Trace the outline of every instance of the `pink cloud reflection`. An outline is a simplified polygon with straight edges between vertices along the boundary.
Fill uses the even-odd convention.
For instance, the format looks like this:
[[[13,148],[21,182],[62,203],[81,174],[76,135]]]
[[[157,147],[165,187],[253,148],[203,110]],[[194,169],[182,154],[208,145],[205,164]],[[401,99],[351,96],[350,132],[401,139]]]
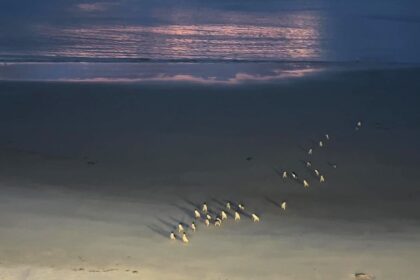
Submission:
[[[61,81],[84,82],[107,82],[111,83],[116,82],[139,83],[145,82],[146,83],[150,82],[151,83],[157,82],[161,83],[166,82],[183,82],[203,84],[237,85],[250,82],[270,82],[302,77],[322,71],[319,69],[312,68],[310,69],[288,70],[277,71],[276,69],[273,75],[263,75],[247,73],[236,73],[233,77],[226,79],[219,79],[216,77],[201,77],[190,74],[179,74],[173,75],[163,74],[159,74],[155,76],[146,77],[130,78],[106,77],[79,78],[73,79],[60,79]]]
[[[34,62],[24,63],[17,62],[15,63],[6,63],[0,66],[0,80],[27,81],[63,81],[86,82],[121,82],[144,83],[186,82],[204,84],[237,85],[235,84],[266,82],[293,79],[302,77],[327,70],[328,67],[317,64],[307,64],[295,63],[291,64],[283,63],[278,64],[268,63],[76,63],[38,63]]]

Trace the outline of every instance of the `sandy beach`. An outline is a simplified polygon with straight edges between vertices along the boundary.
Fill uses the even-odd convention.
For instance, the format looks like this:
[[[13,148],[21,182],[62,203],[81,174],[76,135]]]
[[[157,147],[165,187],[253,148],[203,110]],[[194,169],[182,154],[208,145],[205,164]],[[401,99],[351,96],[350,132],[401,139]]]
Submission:
[[[420,163],[420,69],[416,68],[335,71],[291,80],[229,84],[173,81],[164,83],[46,82],[0,82],[0,279],[260,279],[295,280],[308,279],[331,280],[352,279],[354,273],[362,272],[373,275],[379,280],[417,280],[420,273],[420,184],[417,176]],[[188,228],[189,244],[169,240],[169,233],[181,222],[189,224],[193,219],[193,209],[206,201],[212,211],[219,211],[227,200],[245,203],[247,213],[256,212],[262,220],[256,224],[246,215],[237,223],[231,217],[219,228],[198,222],[195,234]],[[309,190],[291,179],[284,180],[278,173],[284,170],[293,171],[310,182]],[[326,176],[323,185],[303,163],[308,159]],[[280,210],[279,204],[286,199],[287,211]],[[326,147],[316,147],[321,138]],[[360,120],[363,126],[356,131],[356,123]],[[307,151],[314,146],[313,155],[308,156]]]

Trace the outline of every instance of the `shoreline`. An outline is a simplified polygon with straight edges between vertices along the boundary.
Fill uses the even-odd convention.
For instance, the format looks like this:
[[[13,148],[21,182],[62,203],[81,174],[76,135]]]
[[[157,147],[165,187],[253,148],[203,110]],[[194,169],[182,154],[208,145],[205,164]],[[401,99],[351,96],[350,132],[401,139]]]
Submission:
[[[356,73],[373,71],[374,72],[388,71],[411,70],[420,68],[420,64],[416,63],[340,62],[323,62],[291,61],[277,62],[273,61],[253,62],[230,62],[222,61],[218,62],[191,63],[187,62],[144,62],[140,63],[112,62],[107,63],[97,62],[14,62],[0,64],[0,83],[21,82],[82,83],[126,84],[153,84],[168,83],[179,84],[188,83],[209,86],[233,86],[274,83],[279,82],[298,81],[304,78],[314,79],[322,75],[334,75],[351,71]]]

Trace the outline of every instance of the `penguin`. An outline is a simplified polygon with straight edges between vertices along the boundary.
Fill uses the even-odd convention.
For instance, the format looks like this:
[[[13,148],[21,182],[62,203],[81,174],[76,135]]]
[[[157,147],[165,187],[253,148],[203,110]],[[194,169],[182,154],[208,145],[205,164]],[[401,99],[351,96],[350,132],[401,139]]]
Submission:
[[[196,209],[195,208],[194,213],[196,219],[200,219],[201,217],[201,216],[200,212]]]
[[[241,218],[239,213],[236,211],[235,210],[234,219],[236,221],[240,221]]]
[[[183,232],[184,230],[184,228],[182,224],[183,223],[179,223],[178,226],[178,230],[179,232]]]
[[[360,122],[359,120],[356,125],[355,130],[359,130],[361,128],[362,124],[361,120]]]
[[[208,227],[210,225],[210,221],[207,219],[205,219],[205,225]]]
[[[221,218],[222,220],[226,220],[228,217],[225,211],[222,210],[221,213]]]
[[[183,243],[189,243],[189,240],[185,232],[183,232],[182,239]]]
[[[208,208],[206,202],[204,202],[202,206],[202,212],[206,214],[208,212]]]
[[[252,216],[251,214],[253,222],[259,222],[260,220],[260,219],[256,214],[252,213]]]
[[[281,204],[281,209],[286,210],[287,206],[286,200],[285,202],[284,200]]]

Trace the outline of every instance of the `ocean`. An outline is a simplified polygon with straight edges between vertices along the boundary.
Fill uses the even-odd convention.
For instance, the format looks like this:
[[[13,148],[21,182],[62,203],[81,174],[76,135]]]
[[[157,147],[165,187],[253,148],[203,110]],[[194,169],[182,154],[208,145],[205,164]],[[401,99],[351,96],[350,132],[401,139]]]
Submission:
[[[302,62],[368,62],[391,63],[420,63],[420,34],[420,4],[415,1],[334,1],[330,0],[298,1],[267,1],[263,3],[252,1],[204,1],[200,0],[180,1],[132,1],[128,0],[88,2],[47,0],[41,5],[27,1],[1,1],[0,6],[0,61],[7,62],[221,62],[231,61]]]

